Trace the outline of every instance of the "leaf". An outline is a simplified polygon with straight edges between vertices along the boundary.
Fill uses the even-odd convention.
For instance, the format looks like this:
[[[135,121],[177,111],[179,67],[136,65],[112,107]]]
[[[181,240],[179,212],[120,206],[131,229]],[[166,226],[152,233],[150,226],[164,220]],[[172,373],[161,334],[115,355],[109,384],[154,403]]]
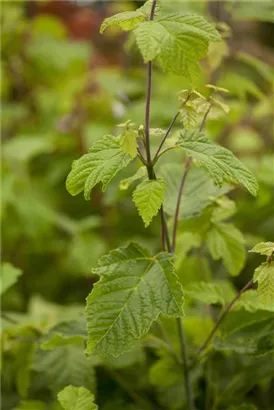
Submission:
[[[201,17],[194,14],[182,14],[178,13],[161,17],[153,21],[146,21],[139,25],[134,31],[135,36],[138,48],[139,48],[145,63],[156,59],[166,73],[169,71],[179,75],[185,76],[191,80],[195,79],[199,72],[199,67],[197,61],[205,57],[207,53],[209,41],[220,41],[221,38],[215,28]]]
[[[90,192],[97,183],[102,182],[103,188],[102,186],[103,191],[116,174],[122,169],[128,165],[132,158],[121,149],[119,139],[109,135],[107,135],[95,142],[89,152],[73,162],[71,171],[67,177],[66,186],[69,193],[74,196],[84,190],[84,196],[86,200],[90,200]]]
[[[135,181],[143,178],[147,175],[147,171],[145,166],[141,166],[133,176],[128,178],[121,181],[119,186],[121,190],[125,190],[128,189],[131,184]]]
[[[97,410],[98,406],[94,402],[94,395],[90,393],[90,391],[84,387],[77,387],[70,385],[65,387],[62,391],[59,392],[57,396],[59,401],[61,405],[64,410]]]
[[[274,299],[269,302],[271,303],[266,303],[262,300],[256,289],[255,291],[252,289],[245,292],[244,292],[239,301],[238,301],[236,306],[239,306],[250,312],[254,312],[258,310],[265,310],[269,311],[274,312]]]
[[[49,331],[43,338],[42,341],[41,348],[45,350],[50,350],[54,349],[58,347],[70,345],[78,345],[83,346],[86,339],[87,339],[87,335],[85,329],[85,325],[83,321],[76,320],[72,321],[63,322],[59,323],[51,329]]]
[[[258,282],[258,292],[260,296],[262,301],[267,304],[273,303],[274,297],[274,261],[269,262],[271,263],[267,262],[263,263],[255,270],[253,278],[254,282]]]
[[[187,285],[184,289],[184,293],[188,296],[204,303],[209,304],[216,304],[218,303],[224,306],[225,302],[223,295],[222,289],[218,284],[202,282],[197,282],[199,283],[194,282]]]
[[[166,183],[164,179],[161,178],[156,180],[149,180],[141,182],[133,192],[133,200],[135,204],[139,214],[142,218],[146,227],[149,225],[153,217],[156,216],[164,200],[164,196],[166,188]]]
[[[212,203],[214,198],[216,198],[228,191],[228,185],[220,188],[215,185],[212,179],[208,178],[208,174],[204,169],[192,167],[189,172],[186,180],[181,202],[179,217],[180,219],[188,219],[200,215],[202,211]],[[165,179],[168,183],[165,196],[164,207],[165,212],[170,216],[174,215],[176,206],[179,188],[182,176],[182,166],[177,164],[169,164],[171,163],[162,165],[157,173]]]
[[[185,104],[183,108],[180,112],[180,119],[182,122],[185,129],[188,130],[193,128],[196,126],[198,119],[198,117],[195,105],[189,102],[186,104]]]
[[[92,271],[100,276],[100,280],[95,285],[87,300],[86,312],[88,337],[87,353],[117,356],[128,350],[143,336],[148,332],[152,323],[160,313],[170,315],[179,316],[183,314],[182,308],[183,298],[182,290],[174,270],[171,255],[165,252],[152,256],[149,251],[135,243],[131,243],[125,247],[116,249],[100,259],[98,268]]]
[[[21,269],[15,267],[9,263],[5,262],[1,264],[1,290],[0,294],[2,295],[4,293],[12,286],[16,283],[18,279],[22,274],[23,273]]]
[[[84,386],[92,391],[96,391],[96,382],[93,358],[87,358],[85,355],[83,346],[67,345],[68,346],[59,347],[52,350],[38,350],[36,353],[32,368],[41,375],[44,384],[48,386],[53,392],[57,392],[69,384],[72,384],[76,386]]]
[[[242,234],[236,227],[231,224],[221,223],[214,223],[211,228],[207,234],[206,238],[206,242],[209,250],[214,260],[222,259],[225,267],[232,276],[235,276],[239,274],[244,266],[246,257],[246,254],[244,244],[244,239]]]
[[[152,385],[162,387],[168,387],[178,382],[183,379],[183,374],[181,369],[174,360],[173,356],[164,356],[157,361],[150,367],[149,372],[149,380]]]
[[[252,195],[256,196],[258,188],[258,185],[256,180],[252,173],[243,165],[241,161],[236,158],[232,152],[225,148],[215,144],[206,137],[203,133],[195,131],[189,134],[187,132],[183,131],[180,139],[178,143],[178,146],[186,150],[188,154],[196,161],[198,165],[206,168],[211,174],[216,184],[220,186],[225,182],[237,184],[238,183],[242,184]]]
[[[128,129],[124,131],[124,132],[120,137],[120,143],[121,147],[126,154],[130,155],[130,157],[135,158],[137,155],[137,139],[138,134],[136,131],[129,129]]]
[[[271,257],[274,252],[274,243],[269,241],[270,242],[262,242],[260,243],[255,245],[249,252],[257,253],[263,255],[267,255],[265,256]]]

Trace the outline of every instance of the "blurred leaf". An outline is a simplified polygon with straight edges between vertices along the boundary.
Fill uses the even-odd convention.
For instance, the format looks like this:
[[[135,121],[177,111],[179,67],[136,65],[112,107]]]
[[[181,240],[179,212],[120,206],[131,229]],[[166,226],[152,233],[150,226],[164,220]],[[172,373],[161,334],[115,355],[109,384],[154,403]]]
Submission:
[[[15,267],[9,263],[5,262],[1,264],[1,294],[5,293],[8,289],[16,283],[18,279],[23,273],[21,269]]]
[[[58,399],[62,406],[64,410],[97,410],[98,406],[94,402],[94,395],[90,393],[90,391],[84,387],[77,387],[70,385],[64,388],[63,390],[58,393]]]
[[[41,347],[44,350],[51,350],[60,347],[70,345],[78,345],[83,347],[85,342],[87,338],[87,334],[85,329],[85,325],[84,321],[73,321],[62,322],[51,328],[47,334],[43,337]]]
[[[270,261],[272,262],[267,262],[263,263],[257,268],[256,269],[254,273],[254,282],[258,282],[258,294],[260,295],[261,299],[264,303],[269,304],[273,302],[274,296],[274,261]]]
[[[241,271],[245,264],[246,254],[244,244],[244,239],[242,233],[234,226],[230,224],[219,223],[213,224],[207,235],[206,240],[207,245],[210,252],[214,260],[222,259],[225,266],[229,273],[233,276],[237,276]]]

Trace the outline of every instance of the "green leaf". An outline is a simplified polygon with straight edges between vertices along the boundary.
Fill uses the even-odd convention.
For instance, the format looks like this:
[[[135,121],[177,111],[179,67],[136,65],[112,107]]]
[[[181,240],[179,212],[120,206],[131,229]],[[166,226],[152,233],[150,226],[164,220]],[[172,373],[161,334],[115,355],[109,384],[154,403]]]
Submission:
[[[130,155],[130,157],[135,158],[137,154],[137,138],[138,134],[136,131],[129,129],[128,129],[124,131],[124,132],[120,137],[120,143],[121,147],[126,154]]]
[[[64,388],[63,390],[58,393],[58,399],[60,403],[64,410],[97,410],[98,406],[94,402],[94,395],[90,393],[90,391],[84,387],[77,387],[70,385]]]
[[[121,181],[119,186],[121,190],[125,190],[129,188],[129,187],[133,182],[143,178],[147,175],[147,171],[145,166],[141,166],[134,175],[128,178]]]
[[[223,305],[225,304],[225,300],[223,296],[223,292],[221,287],[218,284],[202,282],[195,283],[195,282],[187,285],[184,289],[184,293],[188,296],[204,303],[209,304],[216,304],[218,303]]]
[[[84,353],[84,346],[68,345],[67,346],[59,347],[52,350],[38,350],[36,353],[33,364],[33,369],[40,374],[44,384],[48,386],[52,391],[57,392],[69,384],[72,384],[76,386],[84,386],[92,391],[96,391],[96,382],[94,364],[94,358],[87,358]]]
[[[211,174],[216,184],[220,186],[225,182],[237,184],[239,183],[243,185],[252,195],[256,196],[258,188],[258,185],[256,180],[252,173],[243,165],[241,161],[236,158],[232,152],[225,148],[215,144],[206,137],[203,133],[195,131],[190,134],[184,131],[182,131],[180,139],[178,143],[178,146],[186,150],[188,154],[193,158],[198,165],[206,168]]]
[[[135,204],[139,214],[142,218],[146,227],[149,225],[153,217],[156,216],[162,204],[163,204],[166,187],[166,183],[164,179],[161,178],[156,180],[150,180],[144,181],[137,186],[133,193],[133,200]]]
[[[182,308],[183,298],[182,290],[174,270],[171,255],[165,252],[152,256],[149,251],[137,244],[131,243],[125,247],[114,250],[99,260],[99,267],[92,272],[100,276],[100,280],[95,285],[92,292],[88,297],[86,311],[88,338],[87,353],[94,353],[117,356],[128,350],[143,336],[148,332],[152,323],[160,313],[170,315],[179,316],[183,314]]]
[[[204,169],[192,167],[189,172],[186,180],[181,202],[179,217],[181,219],[188,219],[200,215],[202,211],[212,203],[213,199],[219,197],[228,190],[228,185],[220,188],[215,185],[212,179],[208,178],[208,174]],[[179,188],[182,176],[182,166],[168,163],[163,165],[157,173],[165,179],[168,183],[165,196],[164,207],[165,212],[170,216],[174,216],[177,201]]]
[[[262,301],[267,304],[269,304],[273,302],[274,296],[274,261],[269,262],[266,262],[262,264],[255,270],[253,278],[254,282],[258,282],[258,292],[260,296]]]
[[[263,322],[264,321],[273,318],[273,313],[268,311],[260,310],[255,311],[257,312],[249,312],[244,309],[239,309],[237,310],[233,310],[228,313],[224,321],[220,325],[220,332],[223,338],[227,336],[247,327],[255,323]]]
[[[87,334],[86,334],[84,321],[79,321],[75,320],[73,321],[63,322],[59,323],[55,326],[43,337],[41,347],[42,349],[47,350],[55,349],[57,347],[71,345],[78,345],[83,346],[85,341],[87,338]]]
[[[221,38],[215,28],[201,17],[194,14],[183,14],[177,13],[158,18],[154,21],[149,21],[141,23],[134,31],[137,44],[145,63],[156,59],[165,72],[171,71],[179,75],[185,76],[191,80],[195,79],[199,72],[199,67],[197,61],[205,57],[207,53],[209,41],[219,41]]]
[[[208,248],[214,260],[222,259],[225,267],[232,276],[235,276],[239,274],[244,266],[246,257],[246,254],[244,244],[244,240],[243,236],[239,230],[234,226],[230,224],[222,223],[213,223],[211,228],[207,234],[206,241]]]
[[[170,356],[164,356],[157,361],[150,367],[149,374],[149,380],[152,385],[162,387],[168,387],[178,382],[183,379],[183,374],[181,368],[174,362],[174,358]]]
[[[25,328],[22,333],[21,331],[19,336],[23,341],[25,336],[28,341],[19,343],[16,352],[15,360],[14,362],[16,370],[16,375],[15,379],[16,381],[16,385],[19,395],[23,398],[27,398],[31,380],[31,366],[33,359],[36,347],[34,342],[29,341],[28,339],[33,339],[34,341],[37,336],[34,332],[29,329]]]
[[[248,251],[251,252],[258,253],[262,255],[267,255],[265,256],[271,257],[274,252],[274,243],[269,241],[270,242],[262,242],[258,244],[257,244],[250,250]]]
[[[255,291],[252,289],[245,292],[244,292],[240,299],[235,306],[239,306],[250,312],[254,312],[258,310],[265,310],[269,311],[274,312],[274,299],[269,302],[271,303],[266,303],[262,300],[256,289]]]
[[[120,142],[118,138],[108,135],[107,135],[95,142],[89,152],[73,162],[71,171],[67,177],[66,186],[69,193],[74,196],[84,190],[84,196],[86,200],[90,200],[90,192],[97,183],[102,182],[103,188],[102,186],[103,191],[116,174],[122,169],[128,165],[132,158],[122,150],[120,146]]]
[[[198,119],[198,114],[195,105],[190,102],[186,103],[183,108],[180,112],[180,119],[182,122],[185,129],[188,130],[193,128],[196,126]]]
[[[21,269],[15,267],[9,263],[6,262],[1,264],[1,290],[0,294],[2,295],[4,293],[12,286],[16,283],[18,279],[22,274],[23,273]]]

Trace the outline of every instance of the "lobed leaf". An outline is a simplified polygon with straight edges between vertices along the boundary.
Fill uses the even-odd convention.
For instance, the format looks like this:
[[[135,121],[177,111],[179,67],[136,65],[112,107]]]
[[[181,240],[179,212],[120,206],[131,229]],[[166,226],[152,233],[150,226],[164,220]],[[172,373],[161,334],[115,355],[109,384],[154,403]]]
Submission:
[[[87,300],[86,312],[88,336],[87,353],[117,356],[128,350],[143,336],[148,332],[152,322],[156,320],[160,313],[168,315],[181,316],[183,313],[182,309],[183,297],[181,286],[175,273],[171,254],[164,252],[152,256],[148,250],[134,243],[114,250],[99,260],[99,266],[93,272],[99,275],[100,279],[95,285]]]
[[[164,196],[166,188],[166,183],[164,179],[161,178],[156,180],[149,180],[141,182],[133,192],[133,200],[137,208],[139,214],[142,218],[144,222],[146,227],[149,225],[153,217],[156,216],[160,208],[164,201]]]
[[[170,71],[176,74],[186,76],[191,80],[195,79],[200,71],[197,61],[205,57],[207,53],[209,41],[220,41],[221,37],[212,25],[207,22],[200,16],[193,14],[185,14],[177,13],[158,18],[154,21],[147,21],[139,25],[134,31],[135,36],[138,48],[139,48],[145,63],[156,59],[164,71]]]
[[[274,261],[270,261],[272,262],[267,262],[263,263],[255,270],[253,278],[254,282],[258,282],[258,292],[262,300],[267,304],[273,303],[274,297]]]
[[[255,245],[249,252],[257,253],[263,255],[267,255],[265,256],[271,257],[274,252],[274,243],[269,241],[270,242],[262,242],[260,243]]]
[[[63,390],[58,393],[58,399],[61,405],[64,410],[97,410],[98,406],[94,402],[94,395],[90,393],[90,391],[84,387],[77,387],[70,385],[64,388]]]
[[[201,166],[206,168],[211,174],[216,184],[220,186],[225,182],[237,184],[242,184],[252,195],[256,196],[258,188],[258,183],[253,175],[238,158],[237,159],[231,151],[225,148],[215,144],[206,137],[203,133],[196,131],[189,134],[184,130],[178,143],[178,146],[186,150],[189,155]]]
[[[119,139],[109,135],[107,135],[95,142],[89,152],[73,162],[71,171],[67,177],[66,186],[69,193],[74,196],[84,190],[84,196],[86,200],[90,200],[90,193],[92,189],[97,183],[102,182],[102,186],[103,192],[109,183],[119,171],[128,165],[132,158],[121,149]]]

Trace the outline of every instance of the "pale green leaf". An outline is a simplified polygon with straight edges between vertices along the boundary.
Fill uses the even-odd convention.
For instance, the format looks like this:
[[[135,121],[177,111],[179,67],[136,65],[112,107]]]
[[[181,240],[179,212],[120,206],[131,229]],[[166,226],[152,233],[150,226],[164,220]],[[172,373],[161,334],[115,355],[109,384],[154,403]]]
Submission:
[[[119,26],[122,30],[127,31],[133,30],[135,28],[143,21],[146,20],[146,16],[142,12],[137,9],[138,10],[132,11],[128,11],[122,12],[110,17],[105,19],[101,26],[100,31],[100,33],[103,33],[106,29],[107,28],[113,26]]]
[[[197,61],[205,57],[207,53],[209,41],[219,41],[221,38],[215,28],[201,17],[194,14],[183,14],[177,13],[158,18],[154,21],[148,21],[141,24],[134,30],[136,41],[145,62],[146,63],[156,58],[158,62],[162,67],[164,71],[170,71],[180,75],[185,76],[191,80],[195,79],[199,72],[199,67]]]
[[[100,182],[102,182],[102,186],[103,191],[116,174],[122,169],[128,165],[132,158],[121,149],[119,139],[109,135],[107,135],[95,142],[89,152],[73,162],[71,171],[67,177],[66,186],[69,193],[74,196],[84,190],[84,195],[87,201],[90,197],[90,192],[94,186]]]
[[[84,346],[68,345],[66,346],[58,347],[52,350],[37,350],[32,367],[43,378],[44,382],[52,391],[57,392],[69,384],[77,386],[83,386],[89,389],[93,392],[96,390],[96,382],[94,364],[94,359],[86,357],[84,353]]]
[[[274,243],[269,241],[270,242],[262,242],[258,244],[255,245],[249,252],[259,253],[259,254],[268,256],[269,258],[274,252]]]
[[[93,271],[100,276],[100,280],[95,285],[92,292],[88,297],[86,311],[88,338],[87,353],[94,353],[117,356],[128,350],[143,336],[148,332],[152,323],[160,313],[177,316],[182,315],[183,296],[181,287],[175,274],[171,255],[165,252],[152,256],[149,251],[136,244],[132,243],[125,247],[116,249],[100,259],[98,268]]]
[[[121,147],[126,154],[130,155],[130,157],[135,158],[137,154],[137,139],[138,133],[135,131],[130,129],[126,129],[120,137],[120,143]]]
[[[197,111],[195,105],[194,105],[190,102],[186,103],[183,108],[180,112],[180,119],[182,122],[185,129],[188,130],[193,128],[196,126],[198,119]]]
[[[206,242],[210,252],[214,260],[222,259],[225,267],[232,276],[235,276],[239,274],[244,266],[246,258],[246,254],[244,244],[244,239],[242,233],[234,226],[230,224],[220,223],[213,223],[208,233],[207,232]]]
[[[202,133],[195,131],[190,134],[184,131],[182,131],[180,139],[178,143],[178,146],[186,150],[188,154],[193,158],[198,165],[206,168],[211,174],[216,184],[220,186],[225,182],[236,184],[242,184],[252,195],[257,195],[258,185],[256,180],[252,173],[248,170],[242,162],[236,158],[232,152],[225,148],[215,144]]]
[[[135,204],[139,214],[142,218],[146,227],[149,225],[153,217],[156,216],[162,204],[163,204],[166,187],[166,183],[164,179],[161,178],[156,180],[149,180],[141,182],[133,192],[133,200]]]
[[[240,299],[237,303],[236,306],[238,306],[242,307],[248,311],[250,312],[254,312],[258,310],[265,310],[269,311],[274,312],[274,299],[273,299],[267,303],[264,302],[261,298],[257,291],[257,290],[252,289],[243,293],[243,294]]]
[[[261,300],[267,304],[273,303],[274,297],[274,261],[270,261],[272,262],[266,262],[262,264],[255,270],[254,275],[254,282],[258,282],[258,292],[261,298]]]
[[[15,267],[9,263],[5,262],[1,264],[1,290],[0,294],[2,294],[5,292],[12,286],[16,283],[18,279],[22,274],[23,273],[21,269]]]
[[[129,187],[133,182],[143,178],[147,175],[147,171],[145,166],[141,166],[134,175],[128,178],[121,181],[119,186],[121,190],[125,190],[129,188]]]
[[[97,410],[98,406],[94,402],[94,396],[89,390],[84,387],[77,387],[70,385],[64,388],[63,390],[58,393],[58,399],[61,405],[64,410]]]

